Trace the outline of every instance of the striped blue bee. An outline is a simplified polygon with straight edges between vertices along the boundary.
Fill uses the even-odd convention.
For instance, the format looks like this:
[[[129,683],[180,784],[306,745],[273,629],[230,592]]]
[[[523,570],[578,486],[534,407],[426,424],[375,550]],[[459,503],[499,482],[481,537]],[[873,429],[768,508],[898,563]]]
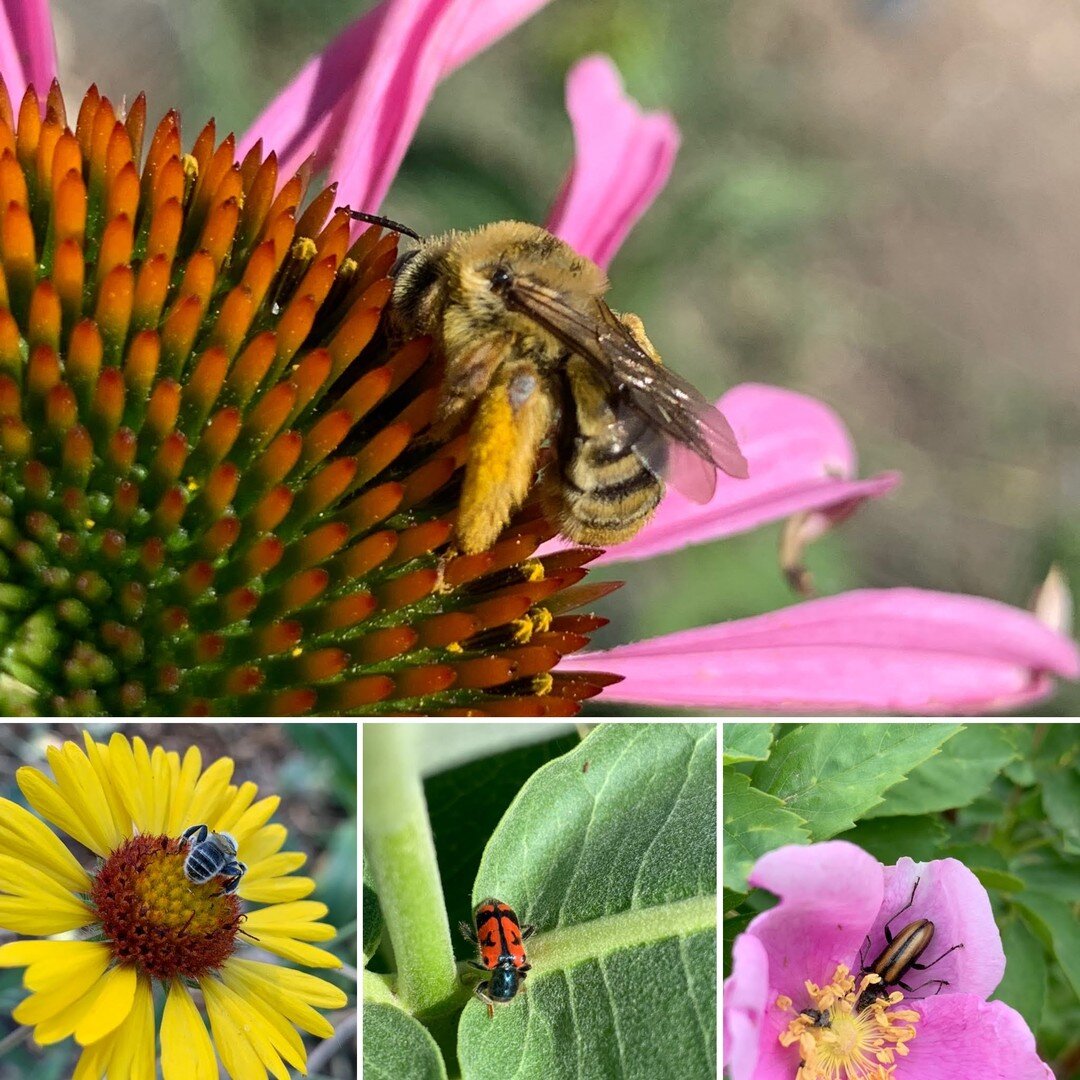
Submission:
[[[235,893],[247,866],[236,859],[238,848],[235,838],[224,832],[211,832],[206,824],[189,827],[183,834],[183,840],[189,845],[184,864],[184,871],[189,880],[197,884],[203,884],[218,876],[224,876],[223,895]]]

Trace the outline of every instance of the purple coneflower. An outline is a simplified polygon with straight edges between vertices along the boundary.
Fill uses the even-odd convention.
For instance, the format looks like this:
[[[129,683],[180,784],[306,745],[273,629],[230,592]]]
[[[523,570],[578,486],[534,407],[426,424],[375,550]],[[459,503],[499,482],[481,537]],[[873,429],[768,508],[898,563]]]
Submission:
[[[860,592],[598,653],[580,653],[603,618],[578,612],[615,586],[583,582],[589,561],[653,555],[793,515],[792,549],[896,483],[893,475],[857,480],[850,441],[832,411],[800,395],[762,386],[739,386],[722,399],[751,466],[749,481],[722,480],[710,505],[696,508],[670,493],[654,521],[631,543],[607,553],[559,548],[539,506],[527,504],[490,552],[439,563],[450,540],[466,435],[440,446],[424,441],[437,386],[422,342],[389,355],[377,329],[397,239],[358,230],[337,207],[378,210],[436,83],[542,5],[542,0],[388,0],[360,18],[295,78],[238,141],[206,125],[186,152],[175,112],[161,120],[144,151],[145,105],[140,96],[124,111],[92,89],[71,125],[55,83],[56,61],[45,3],[11,0],[0,28],[0,65],[11,99],[0,111],[5,304],[0,330],[0,484],[5,612],[0,698],[8,711],[98,713],[567,713],[589,696],[670,707],[977,712],[1031,701],[1080,668],[1074,643],[1035,616],[991,601],[911,590]],[[638,110],[607,59],[591,56],[570,72],[567,97],[578,150],[547,226],[604,266],[669,176],[679,137],[671,118]],[[309,194],[308,178],[319,172],[329,186]]]

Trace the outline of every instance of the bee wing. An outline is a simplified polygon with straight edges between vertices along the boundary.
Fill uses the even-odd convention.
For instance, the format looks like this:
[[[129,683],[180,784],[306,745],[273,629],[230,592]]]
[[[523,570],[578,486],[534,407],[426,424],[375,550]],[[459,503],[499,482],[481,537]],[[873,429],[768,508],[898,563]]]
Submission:
[[[595,300],[595,315],[575,309],[556,292],[527,279],[516,279],[506,292],[507,302],[533,319],[579,355],[589,361],[614,392],[616,417],[628,434],[632,448],[648,469],[697,502],[708,502],[715,488],[715,469],[743,479],[749,470],[728,421],[693,385],[663,365],[657,365],[603,300]]]

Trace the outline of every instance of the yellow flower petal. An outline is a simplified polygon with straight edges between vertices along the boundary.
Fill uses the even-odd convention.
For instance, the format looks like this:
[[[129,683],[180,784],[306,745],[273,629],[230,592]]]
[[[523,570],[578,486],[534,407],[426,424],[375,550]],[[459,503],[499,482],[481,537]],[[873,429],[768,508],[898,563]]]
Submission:
[[[306,1060],[306,1052],[301,1038],[288,1019],[262,991],[269,989],[265,981],[255,987],[260,992],[252,993],[239,992],[236,984],[232,984],[228,977],[230,964],[226,963],[221,973],[224,983],[233,993],[236,999],[246,1002],[248,1007],[257,1010],[265,1021],[270,1033],[270,1039],[276,1052],[296,1069],[304,1071]]]
[[[167,835],[178,836],[191,820],[188,815],[188,807],[201,772],[201,754],[197,747],[189,747],[181,760],[169,803],[169,812],[165,831]]]
[[[59,907],[42,911],[41,896],[6,900],[0,898],[0,926],[18,933],[42,937],[81,929],[93,923],[93,914],[87,907],[78,905]]]
[[[147,826],[148,831],[157,834],[165,833],[169,812],[170,797],[176,777],[179,772],[179,755],[172,751],[167,752],[161,746],[155,746],[150,756],[150,767],[152,775],[152,799],[151,811]]]
[[[226,831],[242,839],[242,834],[237,828],[237,824],[253,803],[258,792],[258,786],[249,780],[237,786],[229,788],[224,799],[217,808],[217,812],[210,824],[218,831]]]
[[[185,820],[188,824],[207,823],[218,820],[220,804],[226,796],[235,763],[229,757],[215,760],[198,779],[195,786]]]
[[[246,838],[259,830],[273,816],[280,804],[281,800],[279,796],[268,796],[253,805],[244,812],[228,831],[240,838]]]
[[[145,770],[137,763],[135,750],[130,742],[121,734],[117,732],[110,738],[105,756],[108,770],[114,787],[120,796],[125,810],[140,833],[148,831],[149,806],[152,796],[150,791],[148,762]],[[142,743],[143,755],[147,749]]]
[[[74,1033],[75,1041],[84,1046],[99,1040],[120,1026],[127,1018],[132,1009],[136,991],[137,975],[134,966],[124,966],[111,969],[99,983],[95,990],[96,999],[93,1007],[77,1026]]]
[[[64,1014],[73,1004],[93,993],[93,989],[104,975],[111,960],[111,954],[107,947],[99,943],[83,942],[51,942],[47,943],[12,943],[12,947],[27,944],[48,944],[58,946],[51,954],[33,961],[24,976],[24,983],[33,993],[17,1005],[12,1015],[22,1024],[37,1025]]]
[[[31,807],[47,820],[103,858],[107,856],[110,849],[80,818],[78,809],[72,806],[65,792],[38,770],[27,765],[16,770],[16,779],[19,787]]]
[[[31,977],[31,972],[40,967],[42,974],[62,973],[93,958],[100,961],[104,970],[110,955],[109,949],[99,942],[79,941],[40,941],[23,940],[8,943],[0,947],[0,967],[28,966],[27,978]],[[32,986],[34,990],[40,987]]]
[[[108,1076],[130,1080],[155,1080],[155,1036],[152,986],[149,979],[141,976],[137,980],[133,1004],[125,1022],[118,1027],[112,1035],[105,1037],[112,1042],[112,1052],[108,1065]]]
[[[113,819],[119,824],[124,835],[130,835],[132,828],[131,817],[124,805],[121,795],[116,786],[116,777],[109,767],[107,747],[95,741],[88,731],[83,731],[84,749],[109,803]]]
[[[88,892],[91,886],[90,879],[66,846],[45,823],[21,806],[7,799],[0,798],[0,853],[7,854],[39,866],[72,891]]]
[[[92,850],[109,852],[115,848],[127,834],[127,829],[116,820],[100,779],[89,759],[78,744],[68,741],[61,748],[51,747],[46,751],[56,784],[93,839]]]
[[[347,997],[343,991],[324,980],[277,965],[233,958],[223,967],[222,976],[225,983],[242,997],[266,1002],[294,1024],[320,1038],[326,1038],[333,1034],[333,1026],[308,1003],[315,1001],[323,1008],[340,1008],[347,1004]],[[290,975],[301,974],[314,985],[290,985],[290,981],[281,977],[285,973]]]
[[[302,899],[314,891],[315,885],[313,879],[301,877],[276,878],[264,881],[256,880],[249,883],[246,874],[239,891],[243,898],[255,903],[276,904],[290,902]]]
[[[180,980],[172,980],[164,1010],[161,1027],[161,1060],[164,1080],[217,1080],[219,1073],[212,1042],[197,1008],[188,990]]]
[[[281,824],[271,824],[265,826],[247,838],[245,849],[249,865],[253,866],[259,864],[280,852],[288,838],[287,830]]]
[[[289,875],[302,867],[307,862],[307,856],[302,852],[282,852],[257,860],[251,856],[251,843],[245,846],[245,853],[253,859],[248,864],[248,876],[252,876],[257,880],[262,880]]]
[[[312,974],[283,966],[259,961],[238,959],[234,957],[229,962],[230,967],[236,967],[243,973],[249,972],[253,975],[272,980],[286,992],[294,996],[299,1000],[319,1008],[339,1008],[344,1006],[348,1000],[344,992],[330,982]]]
[[[0,892],[10,894],[0,897],[0,926],[25,934],[43,936],[78,929],[93,921],[94,915],[90,908],[47,873],[19,859],[0,854]]]
[[[114,1037],[103,1040],[84,1049],[80,1057],[75,1071],[72,1080],[100,1080],[105,1075],[112,1053]]]
[[[267,963],[266,967],[273,967],[277,974],[277,980],[284,989],[317,1008],[339,1008],[344,1007],[348,999],[343,991],[328,981],[312,974]],[[248,963],[257,964],[261,962],[251,961]]]
[[[103,975],[112,959],[111,949],[101,942],[78,941],[19,941],[0,947],[0,966],[27,966],[23,980],[25,987],[36,992],[48,992],[84,978],[89,979],[91,984]]]
[[[295,941],[294,939],[259,933],[258,946],[263,950],[308,967],[323,968],[339,968],[343,963],[333,954],[304,943]]]
[[[324,940],[320,938],[312,938],[307,936],[312,926],[319,925],[316,921],[329,913],[326,905],[317,901],[301,901],[290,903],[285,903],[248,912],[248,921],[250,925],[262,928],[270,932],[286,933],[307,940]],[[335,932],[331,927],[331,938]]]
[[[212,979],[201,980],[206,1007],[219,1056],[233,1080],[266,1080],[266,1069],[249,1036],[252,1026],[244,1014],[238,1019],[233,1016],[231,1007],[232,995],[223,985]]]
[[[101,983],[99,978],[95,983],[64,1007],[42,1018],[36,1023],[33,1038],[43,1047],[70,1037],[78,1025],[94,1005],[96,998],[94,988]],[[24,1017],[27,1011],[32,1011],[35,1007],[32,1003],[39,1000],[56,1002],[57,998],[48,998],[44,995],[34,995],[23,1002],[13,1010],[13,1017],[21,1023],[25,1022]]]

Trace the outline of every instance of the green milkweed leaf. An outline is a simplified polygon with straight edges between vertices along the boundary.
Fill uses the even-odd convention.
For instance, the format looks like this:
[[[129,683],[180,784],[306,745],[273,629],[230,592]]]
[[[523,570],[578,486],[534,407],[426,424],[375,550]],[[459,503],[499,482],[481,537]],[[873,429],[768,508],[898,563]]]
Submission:
[[[374,1003],[364,1003],[363,1074],[366,1080],[446,1080],[447,1074],[438,1046],[425,1027],[403,1010],[393,1005]]]
[[[628,1080],[716,1075],[716,725],[612,724],[595,729],[576,750],[544,766],[524,786],[487,844],[474,890],[474,902],[493,895],[514,907],[522,923],[536,924],[536,936],[526,942],[531,970],[522,993],[491,1018],[478,1000],[467,1005],[459,1026],[458,1055],[464,1080],[593,1080],[615,1076]]]

